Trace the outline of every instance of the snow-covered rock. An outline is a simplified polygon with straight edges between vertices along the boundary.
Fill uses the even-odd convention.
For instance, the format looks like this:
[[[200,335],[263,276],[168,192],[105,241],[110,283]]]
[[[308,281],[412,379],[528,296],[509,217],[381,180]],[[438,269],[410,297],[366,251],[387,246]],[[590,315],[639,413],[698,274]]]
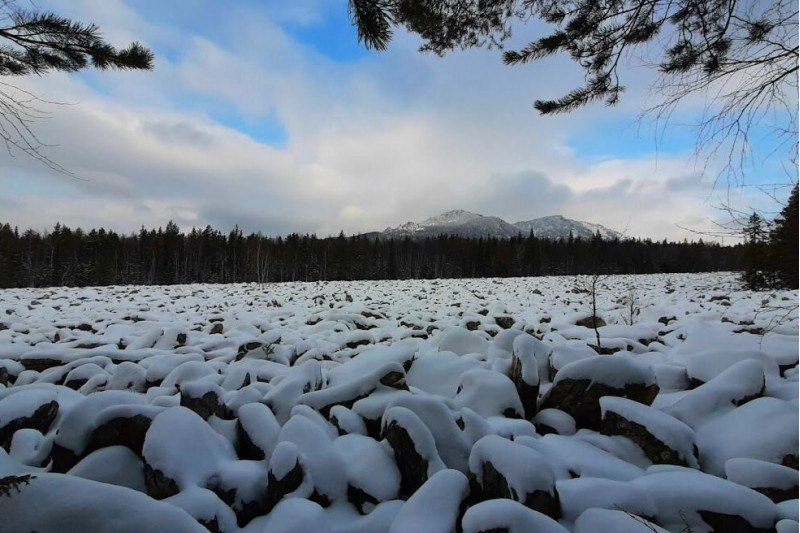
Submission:
[[[555,491],[555,475],[544,456],[539,452],[496,435],[488,435],[480,440],[473,446],[469,462],[470,471],[480,487],[486,499],[506,498],[515,500],[530,508],[555,518],[559,516],[558,498]]]
[[[725,477],[729,480],[762,493],[777,503],[785,501],[798,499],[798,473],[794,469],[784,466],[755,459],[740,457],[727,460],[725,464]]]
[[[195,486],[205,487],[213,475],[219,474],[221,463],[236,460],[235,451],[229,442],[212,428],[199,415],[184,407],[172,407],[155,417],[146,435],[142,452],[145,465],[145,476],[147,492],[150,496],[159,499],[174,495],[183,490]]]
[[[589,508],[581,514],[579,518],[575,521],[573,533],[593,533],[601,531],[619,533],[668,533],[668,531],[645,519],[632,513],[622,510],[599,508]]]
[[[768,531],[774,524],[777,516],[775,506],[767,497],[754,491],[718,477],[687,469],[671,471],[654,471],[631,482],[636,488],[649,495],[655,503],[657,512],[654,518],[659,525],[671,531],[679,531],[689,527],[693,531],[701,533],[717,531]]]
[[[429,478],[408,500],[391,524],[390,533],[410,533],[423,531],[433,533],[448,533],[455,530],[462,502],[466,499],[469,493],[469,484],[467,479],[461,472],[446,469],[439,471]]]
[[[606,435],[620,435],[633,441],[644,451],[646,456],[655,464],[674,464],[684,466],[698,467],[695,449],[695,434],[691,428],[679,420],[659,410],[628,399],[610,396],[600,398],[602,414],[601,432]]]
[[[575,479],[559,480],[556,484],[556,488],[559,498],[563,519],[568,522],[577,522],[588,510],[592,508],[622,511],[626,513],[643,517],[651,517],[656,515],[657,510],[654,502],[649,496],[630,483],[607,479],[587,477],[580,477]],[[583,518],[583,523],[588,522],[588,518]]]
[[[28,389],[18,391],[0,400],[0,446],[9,451],[13,435],[20,429],[33,429],[45,434],[58,415],[59,407],[56,394],[53,390],[41,389]]]
[[[798,438],[798,420],[796,407],[784,401],[773,398],[758,398],[726,413],[710,420],[698,428],[696,433],[700,464],[703,470],[719,476],[724,476],[726,461],[732,458],[743,457],[787,465],[797,465],[798,449],[800,445]]]
[[[482,502],[468,509],[462,520],[463,533],[480,533],[488,531],[507,531],[511,533],[524,533],[534,531],[542,533],[568,533],[567,529],[551,518],[539,512],[532,510],[513,500],[503,499],[495,499]]]
[[[655,375],[651,366],[626,355],[600,356],[596,355],[569,363],[559,370],[551,387],[541,403],[541,408],[554,408],[564,411],[573,417],[578,428],[599,429],[601,420],[600,398],[604,396],[617,396],[627,398],[648,405],[652,403],[659,390],[655,382]]]
[[[208,531],[184,511],[175,506],[154,500],[138,491],[68,475],[54,474],[36,474],[28,478],[20,477],[5,483],[17,483],[7,496],[0,498],[0,514],[3,518],[3,530],[9,533],[27,533],[34,531],[41,533],[83,533],[89,531],[99,533],[137,533],[143,531],[169,531],[177,533],[201,533]]]

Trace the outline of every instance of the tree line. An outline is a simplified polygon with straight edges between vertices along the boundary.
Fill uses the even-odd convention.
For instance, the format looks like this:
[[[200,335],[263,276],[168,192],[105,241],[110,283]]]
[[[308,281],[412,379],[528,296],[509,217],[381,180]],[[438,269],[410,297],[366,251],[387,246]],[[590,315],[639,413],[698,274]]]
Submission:
[[[746,286],[753,290],[776,288],[797,289],[799,284],[798,257],[798,186],[795,185],[785,206],[773,221],[769,221],[755,211],[750,215],[744,228],[745,246],[744,265],[742,278]]]
[[[625,239],[615,240],[570,238],[552,241],[535,237],[532,233],[509,239],[442,236],[420,239],[380,239],[363,235],[347,237],[342,233],[335,237],[293,234],[285,237],[266,236],[259,233],[244,234],[238,227],[227,233],[208,227],[183,233],[174,222],[162,228],[124,235],[102,229],[86,231],[57,224],[51,232],[21,231],[6,224],[0,225],[0,287],[93,286],[124,284],[151,285],[190,283],[217,283],[478,277],[499,277],[609,273],[705,272],[741,269],[741,246],[727,246],[706,242],[675,242]]]

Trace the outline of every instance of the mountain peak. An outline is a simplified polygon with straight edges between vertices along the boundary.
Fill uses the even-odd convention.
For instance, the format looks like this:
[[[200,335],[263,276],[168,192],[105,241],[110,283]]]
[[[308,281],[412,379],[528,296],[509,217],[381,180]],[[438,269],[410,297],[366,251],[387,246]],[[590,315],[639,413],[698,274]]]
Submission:
[[[615,231],[598,224],[569,219],[561,215],[551,215],[530,220],[517,222],[513,225],[526,233],[533,231],[534,235],[540,238],[549,239],[554,239],[567,238],[570,233],[575,237],[579,237],[583,239],[590,239],[598,234],[605,239],[617,239],[623,235]]]
[[[450,225],[460,225],[479,218],[484,218],[482,215],[474,213],[461,209],[454,209],[429,218],[420,223],[421,226]]]
[[[553,215],[515,223],[513,225],[498,217],[486,216],[461,209],[454,209],[429,218],[421,222],[407,222],[396,227],[389,227],[381,233],[385,237],[426,237],[442,235],[452,235],[476,238],[482,237],[505,238],[515,237],[520,234],[526,237],[531,231],[538,238],[555,240],[568,237],[571,232],[575,238],[590,239],[599,233],[602,238],[611,239],[622,237],[619,233],[600,225],[568,219],[562,215]]]

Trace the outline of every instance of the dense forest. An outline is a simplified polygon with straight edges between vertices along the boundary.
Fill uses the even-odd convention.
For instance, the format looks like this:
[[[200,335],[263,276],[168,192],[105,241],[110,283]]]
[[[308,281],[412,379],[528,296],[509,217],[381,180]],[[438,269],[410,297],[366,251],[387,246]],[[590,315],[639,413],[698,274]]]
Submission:
[[[0,225],[0,287],[88,286],[93,285],[259,282],[460,277],[495,277],[616,273],[696,272],[740,269],[740,247],[726,247],[701,241],[676,243],[641,240],[566,239],[555,241],[542,240],[530,235],[507,239],[483,238],[471,239],[448,236],[424,239],[380,240],[363,236],[318,238],[314,235],[293,234],[286,237],[270,237],[259,234],[246,235],[237,228],[227,234],[208,227],[182,233],[177,225],[171,222],[164,228],[125,235],[101,229],[88,231],[57,225],[52,231],[41,233],[31,230],[21,232],[7,224]]]

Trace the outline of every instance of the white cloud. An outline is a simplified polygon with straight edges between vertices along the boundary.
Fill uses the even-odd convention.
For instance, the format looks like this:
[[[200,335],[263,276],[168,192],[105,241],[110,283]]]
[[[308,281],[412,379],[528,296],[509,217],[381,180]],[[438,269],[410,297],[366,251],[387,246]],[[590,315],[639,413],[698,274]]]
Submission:
[[[569,137],[587,121],[615,113],[596,108],[573,116],[540,118],[529,106],[534,95],[559,92],[581,82],[571,75],[559,76],[566,62],[550,61],[541,69],[502,67],[496,52],[476,51],[439,58],[417,54],[413,38],[401,35],[393,51],[350,63],[335,63],[297,42],[262,13],[246,21],[239,12],[239,42],[198,35],[143,19],[119,1],[81,0],[72,12],[79,16],[102,4],[94,20],[123,40],[137,37],[180,50],[178,56],[161,59],[154,73],[103,73],[90,83],[60,75],[19,81],[39,94],[80,105],[55,108],[53,119],[35,125],[44,140],[60,144],[47,152],[50,157],[87,179],[83,182],[50,172],[23,156],[0,159],[0,200],[4,218],[15,224],[40,228],[60,222],[75,226],[104,226],[123,231],[162,225],[171,218],[183,226],[212,224],[226,231],[238,223],[243,229],[281,235],[292,231],[328,233],[369,231],[461,207],[516,220],[558,213],[628,231],[628,235],[679,238],[690,236],[675,224],[713,216],[706,185],[685,155],[675,154],[588,162],[569,148]],[[257,121],[275,115],[289,135],[282,148],[263,144],[212,119],[219,108],[232,109]],[[297,23],[312,23],[304,14]]]

